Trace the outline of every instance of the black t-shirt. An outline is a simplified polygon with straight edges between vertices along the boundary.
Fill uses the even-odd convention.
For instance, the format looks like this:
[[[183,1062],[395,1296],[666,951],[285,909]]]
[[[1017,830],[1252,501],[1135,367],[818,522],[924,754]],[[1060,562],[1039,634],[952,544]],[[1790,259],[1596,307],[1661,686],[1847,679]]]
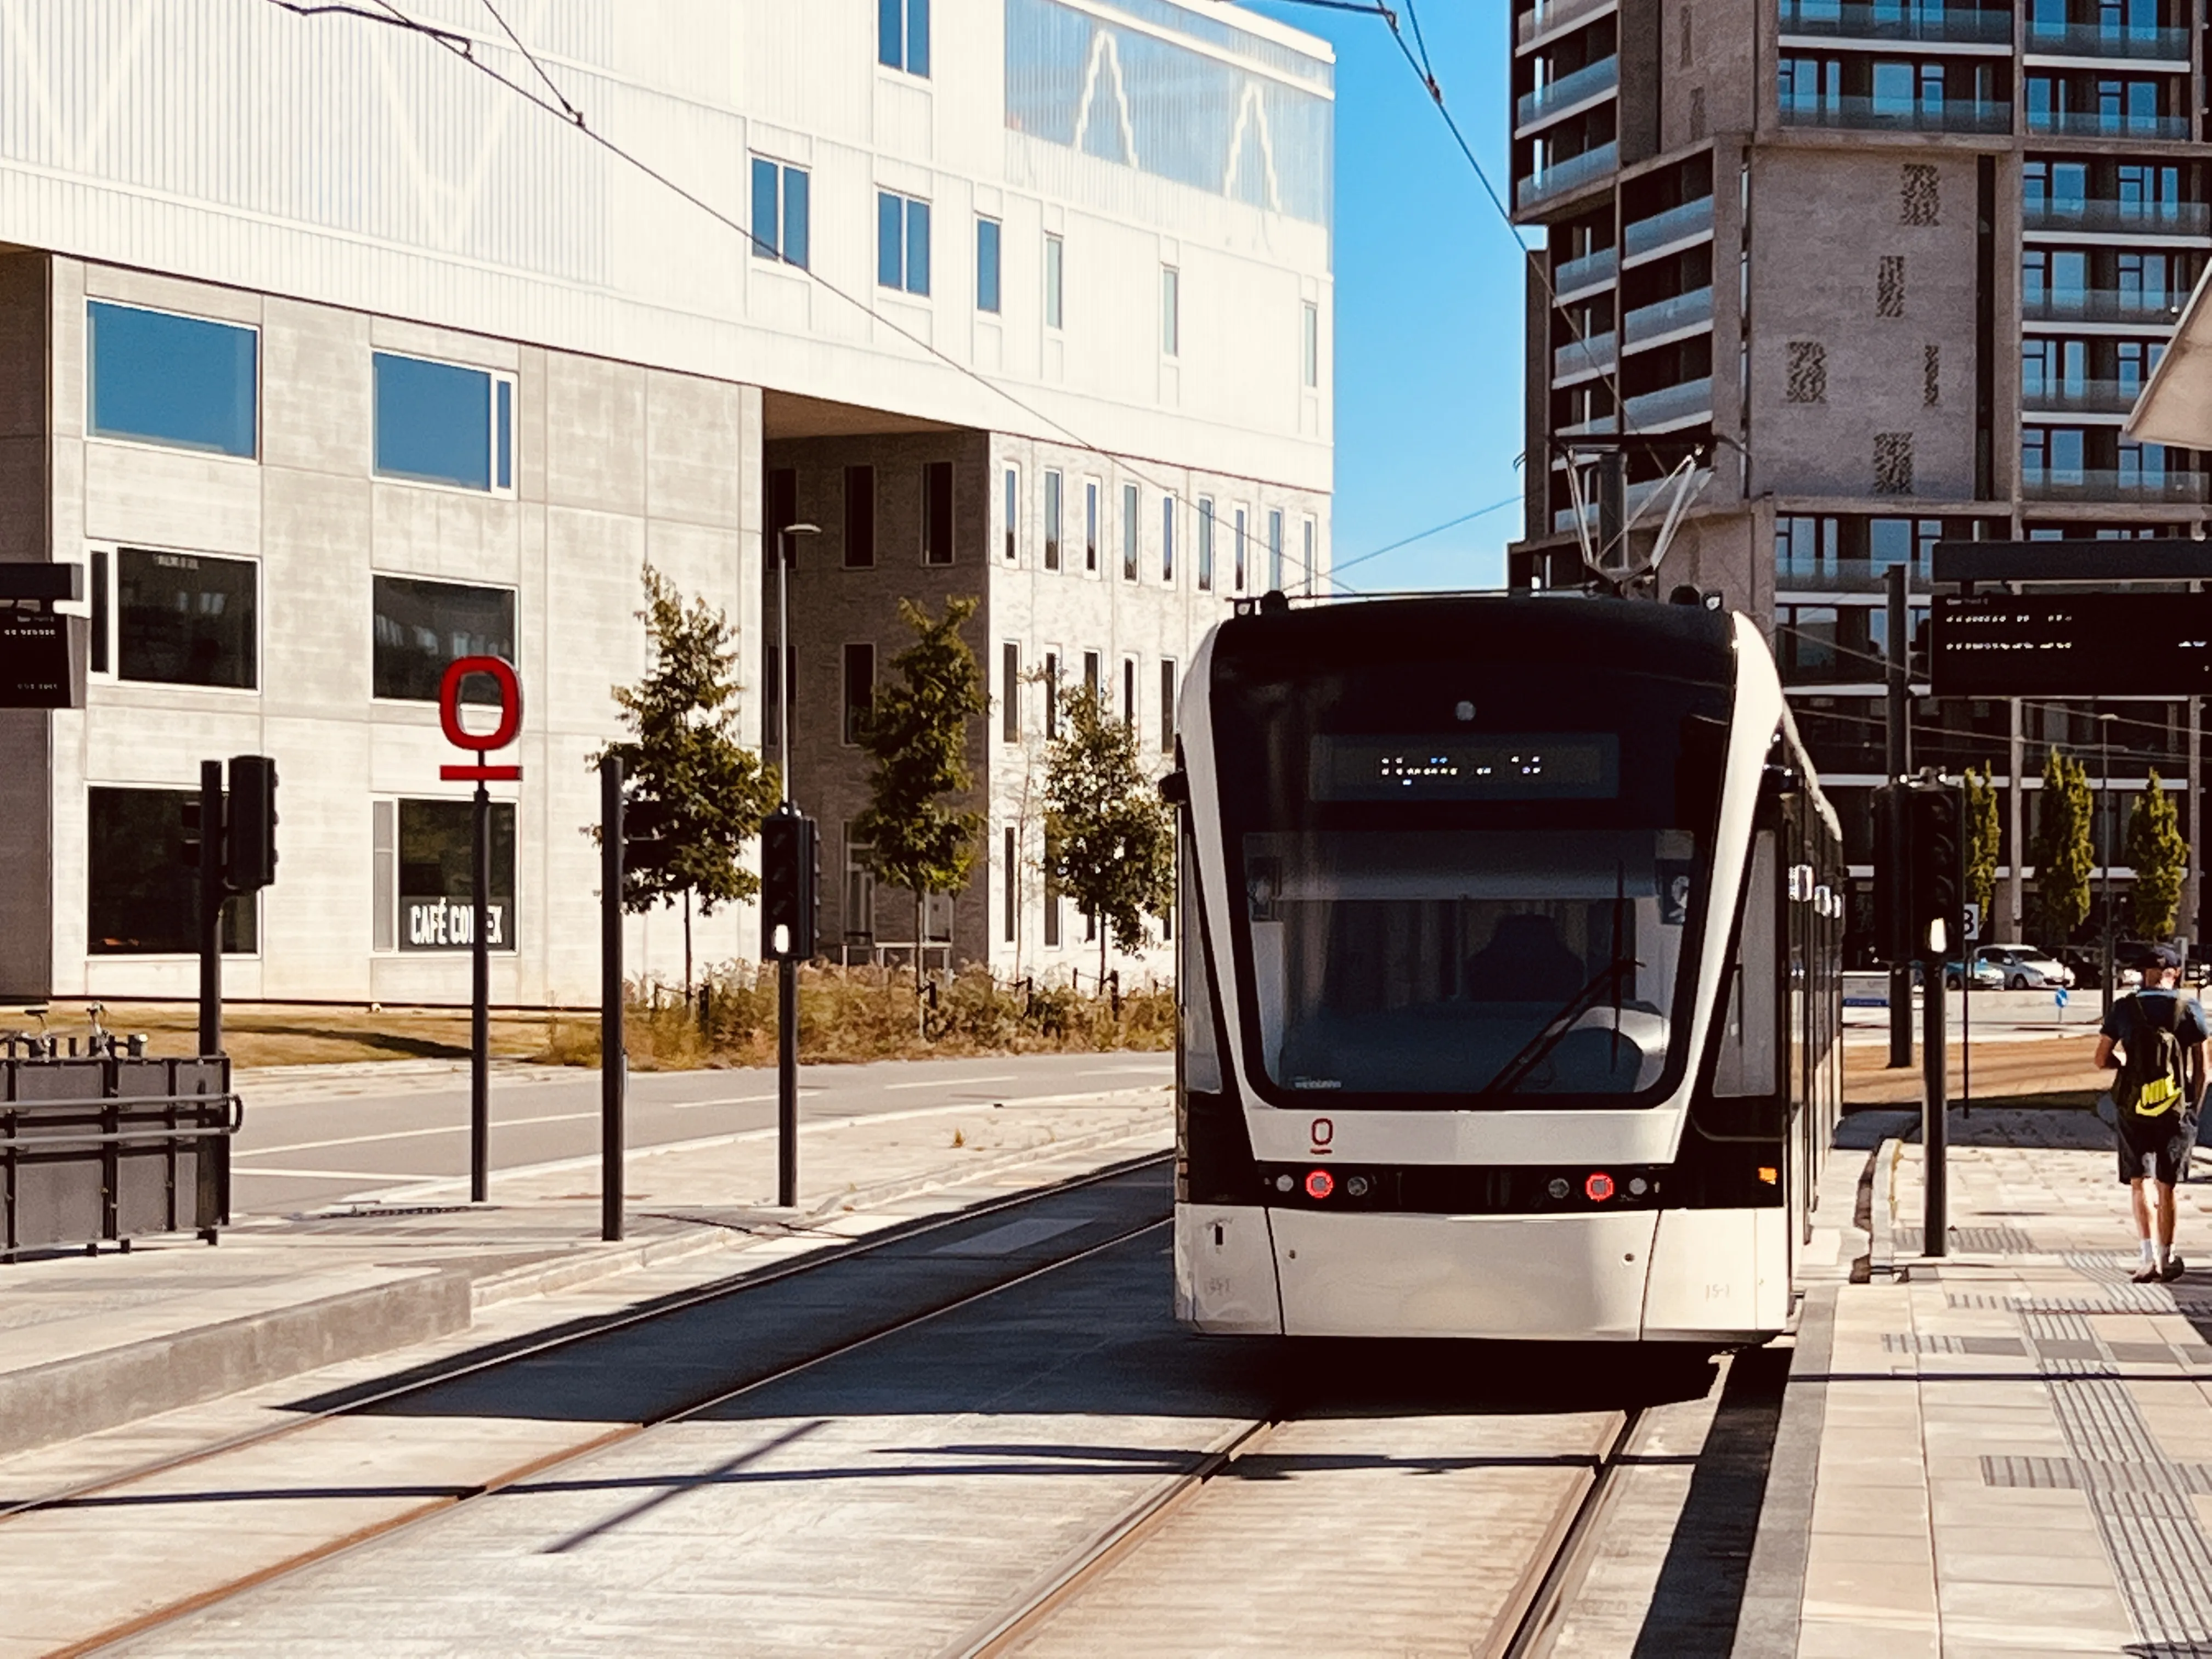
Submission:
[[[2146,989],[2116,1000],[2100,1028],[2101,1034],[2124,1048],[2142,1025],[2148,1003],[2180,1005],[2172,1016],[2176,1037],[2185,1049],[2203,1045],[2212,1033],[2203,1008],[2195,997],[2184,997],[2173,990]],[[2166,1006],[2157,1006],[2155,1012],[2161,1024],[2169,1015]]]

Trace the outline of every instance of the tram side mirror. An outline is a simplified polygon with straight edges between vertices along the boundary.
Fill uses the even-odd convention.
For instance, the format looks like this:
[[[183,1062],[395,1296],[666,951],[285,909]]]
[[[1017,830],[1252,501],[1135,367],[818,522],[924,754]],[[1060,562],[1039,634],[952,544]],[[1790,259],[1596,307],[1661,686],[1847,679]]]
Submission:
[[[1190,789],[1187,773],[1180,769],[1169,772],[1161,778],[1158,786],[1161,797],[1170,805],[1179,807],[1188,805],[1190,798]]]
[[[1686,828],[1705,826],[1717,816],[1729,733],[1726,722],[1707,717],[1689,714],[1681,722],[1675,772],[1675,825]]]

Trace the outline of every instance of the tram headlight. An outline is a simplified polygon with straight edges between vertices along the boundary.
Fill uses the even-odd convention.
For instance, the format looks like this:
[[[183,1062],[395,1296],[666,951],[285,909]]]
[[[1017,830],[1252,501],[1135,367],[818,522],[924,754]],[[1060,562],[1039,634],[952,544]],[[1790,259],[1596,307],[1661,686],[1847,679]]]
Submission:
[[[1604,1202],[1614,1195],[1615,1183],[1609,1174],[1599,1170],[1587,1176],[1583,1184],[1583,1190],[1588,1199],[1594,1202]]]
[[[1334,1177],[1326,1170],[1316,1169],[1309,1173],[1304,1181],[1304,1188],[1309,1197],[1316,1200],[1325,1200],[1334,1193],[1335,1186]]]
[[[1280,1192],[1287,1194],[1293,1190],[1296,1183],[1293,1176],[1286,1173],[1279,1176],[1275,1181],[1276,1188]]]
[[[1628,1191],[1632,1196],[1641,1196],[1646,1193],[1649,1188],[1649,1184],[1643,1176],[1631,1177],[1628,1185]]]
[[[1569,1196],[1571,1187],[1569,1182],[1565,1177],[1554,1177],[1547,1184],[1547,1190],[1548,1196],[1555,1200],[1564,1200]]]
[[[1370,1178],[1363,1175],[1353,1175],[1346,1178],[1345,1188],[1346,1195],[1355,1200],[1367,1196],[1372,1186]]]

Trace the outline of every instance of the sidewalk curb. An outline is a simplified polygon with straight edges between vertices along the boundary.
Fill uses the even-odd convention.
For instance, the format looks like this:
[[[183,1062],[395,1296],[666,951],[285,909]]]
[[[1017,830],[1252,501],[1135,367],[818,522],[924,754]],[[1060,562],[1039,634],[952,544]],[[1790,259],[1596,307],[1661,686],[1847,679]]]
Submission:
[[[0,1455],[10,1455],[126,1424],[285,1377],[455,1333],[473,1322],[466,1273],[449,1268],[0,1376]]]

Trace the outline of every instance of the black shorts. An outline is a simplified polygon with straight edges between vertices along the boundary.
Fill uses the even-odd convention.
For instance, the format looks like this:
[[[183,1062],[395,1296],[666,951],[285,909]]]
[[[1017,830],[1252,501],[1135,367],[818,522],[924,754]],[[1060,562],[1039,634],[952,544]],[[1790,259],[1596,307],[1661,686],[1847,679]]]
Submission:
[[[2147,1118],[2122,1110],[2115,1124],[2119,1182],[2128,1184],[2137,1179],[2150,1179],[2170,1186],[2179,1183],[2195,1138],[2195,1127],[2188,1116],[2178,1112]]]

